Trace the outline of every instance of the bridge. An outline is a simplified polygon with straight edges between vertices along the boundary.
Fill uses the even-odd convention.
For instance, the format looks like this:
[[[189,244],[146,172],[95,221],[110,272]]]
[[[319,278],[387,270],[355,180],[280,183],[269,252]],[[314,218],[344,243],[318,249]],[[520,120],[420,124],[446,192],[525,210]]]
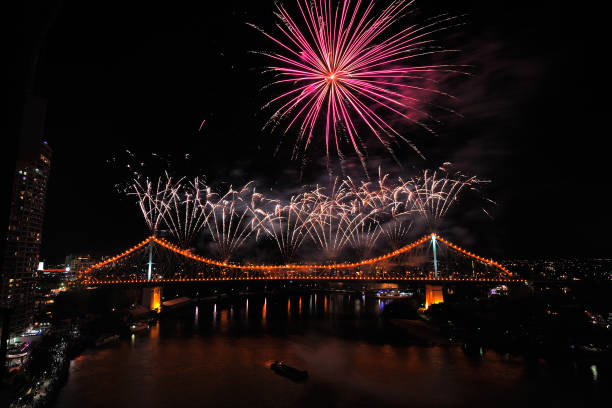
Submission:
[[[524,279],[516,277],[500,263],[462,248],[436,234],[432,233],[402,247],[379,256],[352,262],[333,262],[314,264],[243,264],[204,257],[177,246],[162,238],[151,236],[131,248],[91,266],[78,276],[77,283],[90,286],[107,285],[153,285],[201,282],[302,280],[307,281],[352,281],[356,282],[383,281],[435,283],[455,282],[524,283]]]

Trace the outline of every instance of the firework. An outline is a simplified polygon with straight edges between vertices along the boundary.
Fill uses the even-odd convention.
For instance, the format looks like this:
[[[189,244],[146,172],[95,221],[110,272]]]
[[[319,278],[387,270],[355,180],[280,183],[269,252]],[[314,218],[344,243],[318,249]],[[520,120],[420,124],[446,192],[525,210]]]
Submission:
[[[136,195],[138,199],[138,203],[145,221],[152,235],[156,235],[158,231],[163,224],[164,217],[169,208],[168,203],[171,202],[176,186],[171,177],[166,173],[164,176],[154,180],[147,178],[142,182],[136,178],[128,191],[128,195]]]
[[[207,218],[212,213],[207,210],[208,197],[210,194],[210,189],[198,176],[192,181],[185,183],[183,179],[179,180],[171,189],[170,194],[170,199],[162,203],[164,207],[164,211],[162,211],[162,217],[165,224],[178,244],[184,248],[188,248],[198,234],[206,224]]]
[[[211,194],[206,203],[208,215],[205,218],[207,229],[211,236],[212,240],[216,245],[218,253],[225,261],[229,260],[236,250],[243,245],[246,241],[254,232],[259,233],[261,221],[255,215],[255,208],[258,202],[264,198],[249,184],[238,190],[234,190],[231,186],[228,192],[221,196]]]
[[[376,241],[372,238],[377,236],[367,222],[375,222],[375,215],[382,210],[372,206],[372,202],[362,195],[363,190],[355,185],[350,179],[342,181],[335,179],[331,186],[329,194],[325,194],[325,189],[318,187],[306,194],[306,199],[309,203],[311,211],[308,224],[308,232],[313,242],[327,253],[327,257],[333,257],[337,255],[348,245],[366,249],[365,241]]]
[[[358,252],[362,258],[367,258],[375,246],[383,230],[380,225],[376,221],[368,222],[362,222],[364,221],[358,223],[349,236],[349,245],[358,251]]]
[[[413,225],[413,221],[404,221],[403,219],[395,218],[386,224],[381,228],[388,241],[393,249],[398,249],[400,248],[409,241],[411,229]]]
[[[278,2],[277,9],[279,35],[272,35],[253,25],[278,46],[279,52],[260,52],[272,60],[269,70],[277,75],[271,84],[291,87],[263,106],[279,105],[266,125],[274,127],[286,121],[285,133],[294,127],[300,127],[294,150],[294,158],[302,149],[306,150],[316,135],[323,134],[328,159],[333,148],[342,159],[342,148],[345,143],[356,152],[365,168],[365,139],[359,129],[365,129],[392,154],[391,142],[398,139],[407,143],[420,154],[416,146],[401,133],[403,129],[391,124],[397,120],[412,123],[431,131],[425,122],[432,117],[423,109],[427,99],[436,94],[451,96],[433,87],[432,72],[454,72],[455,68],[448,65],[435,65],[417,62],[425,56],[449,51],[435,45],[434,34],[448,29],[456,23],[456,18],[444,15],[429,20],[422,26],[412,24],[400,26],[400,22],[414,1],[397,0],[392,2],[377,15],[373,1],[338,1],[335,8],[330,0],[297,0],[300,17],[296,19]]]
[[[200,178],[189,180],[184,178],[174,179],[167,174],[157,179],[135,180],[128,194],[137,195],[139,207],[152,234],[166,229],[181,248],[188,248],[201,231],[206,231],[219,256],[226,261],[232,258],[237,250],[250,240],[268,237],[274,240],[283,259],[287,262],[294,258],[300,248],[308,241],[324,251],[327,258],[332,259],[342,254],[345,248],[351,248],[363,257],[371,252],[384,236],[393,249],[398,249],[409,240],[414,225],[425,225],[430,232],[437,232],[442,221],[465,190],[476,190],[483,181],[457,172],[451,174],[446,166],[434,171],[427,170],[406,180],[393,178],[380,172],[377,180],[357,182],[350,178],[332,180],[328,189],[321,186],[303,187],[303,191],[287,200],[271,199],[256,191],[252,181],[239,189],[230,188],[223,194],[217,193]]]
[[[458,172],[451,176],[448,175],[446,168],[442,167],[439,172],[425,170],[421,176],[414,177],[403,183],[399,190],[406,198],[406,206],[411,204],[413,209],[423,218],[431,232],[437,232],[441,221],[453,205],[458,199],[462,191],[467,188],[474,188],[479,184],[485,182],[473,176],[468,177]]]
[[[308,199],[304,193],[299,195],[292,197],[286,205],[281,204],[278,200],[271,203],[272,210],[268,212],[259,209],[255,212],[262,218],[259,224],[264,232],[274,239],[284,260],[287,261],[291,260],[308,235],[308,227],[311,216]]]
[[[334,257],[345,246],[347,238],[346,232],[351,226],[351,218],[347,216],[347,209],[344,201],[347,195],[347,191],[337,178],[333,183],[329,195],[325,194],[325,188],[318,186],[307,194],[305,198],[310,209],[310,215],[308,225],[308,233],[314,243],[326,252],[328,257]]]

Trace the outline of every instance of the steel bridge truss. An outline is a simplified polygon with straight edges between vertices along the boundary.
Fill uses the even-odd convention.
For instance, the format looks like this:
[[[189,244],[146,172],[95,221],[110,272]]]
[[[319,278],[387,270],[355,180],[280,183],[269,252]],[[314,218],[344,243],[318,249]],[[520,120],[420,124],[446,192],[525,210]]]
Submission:
[[[129,283],[224,281],[296,279],[301,280],[362,280],[367,281],[378,280],[421,281],[521,281],[498,262],[479,256],[456,245],[435,234],[429,234],[403,247],[383,255],[354,262],[311,264],[286,264],[282,265],[240,264],[203,257],[181,248],[163,239],[152,236],[123,252],[93,265],[78,277],[78,283],[90,285]]]

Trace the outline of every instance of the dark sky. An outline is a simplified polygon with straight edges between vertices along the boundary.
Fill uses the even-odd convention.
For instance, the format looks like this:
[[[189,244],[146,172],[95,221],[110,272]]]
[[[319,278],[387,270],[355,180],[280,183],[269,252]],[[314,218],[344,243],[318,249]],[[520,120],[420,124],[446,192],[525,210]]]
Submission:
[[[128,149],[144,156],[151,152],[170,153],[178,157],[187,152],[210,180],[240,183],[254,178],[262,185],[286,190],[299,183],[299,164],[288,159],[291,144],[282,144],[279,155],[273,156],[279,137],[260,130],[269,113],[259,111],[273,91],[261,89],[268,79],[260,73],[267,60],[248,51],[269,49],[272,45],[246,22],[273,31],[273,1],[196,2],[192,4],[112,1],[100,2],[64,1],[58,8],[52,2],[30,2],[25,11],[26,21],[15,30],[24,40],[14,64],[17,88],[24,83],[31,49],[46,21],[52,21],[43,45],[34,90],[48,101],[46,137],[54,150],[46,216],[42,257],[57,262],[70,252],[111,253],[141,240],[146,233],[138,210],[130,200],[120,199],[113,186],[119,181],[117,172],[105,162]],[[582,3],[580,10],[565,10],[540,2],[514,1],[418,1],[416,19],[445,12],[463,16],[466,23],[442,41],[462,50],[452,62],[470,66],[471,76],[442,81],[459,100],[452,105],[463,117],[443,115],[434,137],[415,128],[413,140],[422,148],[426,161],[401,146],[398,154],[406,172],[414,168],[433,168],[448,160],[465,172],[492,180],[486,191],[499,204],[491,210],[493,221],[467,207],[454,214],[448,233],[455,240],[484,254],[504,257],[610,256],[607,234],[610,219],[604,195],[609,186],[603,133],[604,107],[595,90],[605,73],[597,58],[601,13]],[[317,150],[304,170],[304,180],[313,181],[325,174],[323,150]],[[372,153],[372,167],[379,163],[379,155]],[[197,131],[203,118],[207,121],[201,133]],[[383,159],[388,169],[399,171]],[[10,140],[6,152],[11,157]]]

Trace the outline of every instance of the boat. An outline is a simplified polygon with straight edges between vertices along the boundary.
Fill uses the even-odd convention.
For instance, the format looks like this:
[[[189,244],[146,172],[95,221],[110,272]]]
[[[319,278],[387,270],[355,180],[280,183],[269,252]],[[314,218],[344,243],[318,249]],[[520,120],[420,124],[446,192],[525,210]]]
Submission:
[[[168,311],[181,308],[191,304],[195,301],[192,299],[188,297],[178,297],[176,298],[162,302],[162,311]]]
[[[141,322],[135,322],[137,323],[133,323],[130,327],[130,332],[133,333],[139,332],[145,330],[146,330],[149,328],[148,324]]]
[[[381,290],[377,292],[376,296],[380,299],[394,299],[405,298],[413,296],[413,293],[409,291],[395,290]]]
[[[304,370],[300,370],[290,366],[281,361],[276,361],[271,364],[270,368],[278,374],[288,378],[294,381],[305,381],[308,377],[308,373]]]
[[[119,340],[119,335],[115,334],[113,335],[103,335],[98,338],[95,343],[96,348],[97,347],[101,347],[102,346],[116,341]]]

